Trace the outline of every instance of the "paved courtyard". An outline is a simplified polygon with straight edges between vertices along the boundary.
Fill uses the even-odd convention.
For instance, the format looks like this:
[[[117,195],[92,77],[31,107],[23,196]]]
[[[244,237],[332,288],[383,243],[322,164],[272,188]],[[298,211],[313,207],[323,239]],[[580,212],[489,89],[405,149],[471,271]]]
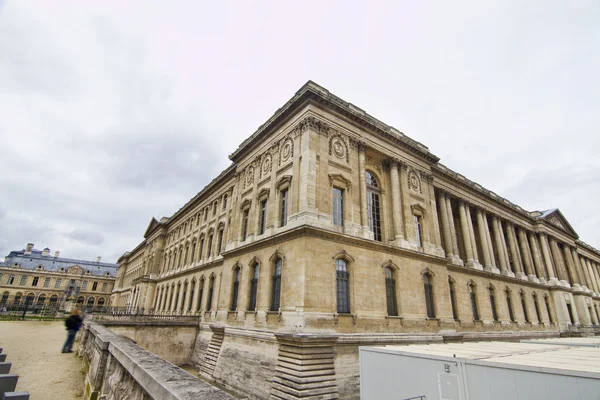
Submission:
[[[62,399],[67,400],[82,398],[84,376],[82,372],[83,362],[72,354],[62,354],[61,349],[66,337],[66,333],[63,321],[46,322],[42,321],[0,321],[0,347],[4,348],[3,353],[7,353],[7,361],[12,362],[11,372],[19,375],[17,391],[29,391],[32,400]],[[77,341],[74,350],[78,344]]]

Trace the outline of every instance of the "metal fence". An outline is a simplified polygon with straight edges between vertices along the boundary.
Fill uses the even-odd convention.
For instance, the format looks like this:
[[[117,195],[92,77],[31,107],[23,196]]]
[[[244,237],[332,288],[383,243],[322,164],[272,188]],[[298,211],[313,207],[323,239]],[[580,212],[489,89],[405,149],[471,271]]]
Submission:
[[[157,312],[153,309],[145,309],[142,307],[103,307],[99,310],[95,310],[93,313],[95,320],[156,320],[179,321],[199,321],[201,316],[197,313],[192,315],[182,315],[174,313]]]
[[[59,307],[57,303],[39,304],[24,301],[22,302],[10,302],[0,303],[0,318],[5,319],[14,319],[37,318],[54,318],[59,310]]]

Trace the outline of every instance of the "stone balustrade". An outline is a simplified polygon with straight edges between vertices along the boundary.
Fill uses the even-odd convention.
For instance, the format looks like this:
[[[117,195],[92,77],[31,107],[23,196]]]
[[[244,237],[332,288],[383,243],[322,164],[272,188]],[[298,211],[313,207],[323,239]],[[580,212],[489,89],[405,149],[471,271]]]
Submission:
[[[92,322],[86,322],[82,331],[78,354],[83,357],[85,365],[85,383],[84,400],[94,400],[102,398],[117,399],[160,399],[171,400],[196,399],[229,400],[235,399],[225,392],[195,377],[183,370],[135,344],[132,340],[114,333],[99,324]]]

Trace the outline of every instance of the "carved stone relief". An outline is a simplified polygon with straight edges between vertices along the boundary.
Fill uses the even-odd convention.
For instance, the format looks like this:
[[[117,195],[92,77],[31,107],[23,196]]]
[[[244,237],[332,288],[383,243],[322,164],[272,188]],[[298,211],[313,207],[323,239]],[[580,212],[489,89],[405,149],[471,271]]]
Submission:
[[[423,193],[422,192],[421,180],[415,170],[411,168],[409,168],[407,176],[408,178],[408,185],[410,189],[415,191],[419,193]]]
[[[280,165],[283,163],[287,162],[289,160],[293,157],[293,146],[294,146],[293,142],[291,138],[285,138],[281,146],[280,153]]]
[[[254,175],[254,167],[250,166],[248,167],[247,167],[244,180],[244,188],[249,187],[253,185]]]
[[[267,175],[271,172],[272,164],[272,158],[271,154],[267,152],[263,157],[261,167],[261,177],[265,177]]]
[[[547,221],[553,225],[558,227],[562,229],[565,229],[565,227],[560,220],[556,215],[553,215],[548,218],[547,217]]]
[[[349,163],[349,157],[348,146],[343,138],[340,134],[332,135],[329,141],[329,155],[333,155],[339,159],[342,159]]]

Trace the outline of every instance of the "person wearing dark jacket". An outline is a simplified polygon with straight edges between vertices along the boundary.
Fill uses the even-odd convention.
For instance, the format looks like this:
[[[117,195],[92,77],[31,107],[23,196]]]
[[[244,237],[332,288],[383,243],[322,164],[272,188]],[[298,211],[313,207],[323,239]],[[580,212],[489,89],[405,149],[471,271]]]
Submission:
[[[62,353],[73,353],[72,348],[76,335],[80,328],[83,321],[80,315],[80,311],[76,307],[72,312],[70,316],[65,320],[65,324],[67,332],[67,339],[62,349]]]

